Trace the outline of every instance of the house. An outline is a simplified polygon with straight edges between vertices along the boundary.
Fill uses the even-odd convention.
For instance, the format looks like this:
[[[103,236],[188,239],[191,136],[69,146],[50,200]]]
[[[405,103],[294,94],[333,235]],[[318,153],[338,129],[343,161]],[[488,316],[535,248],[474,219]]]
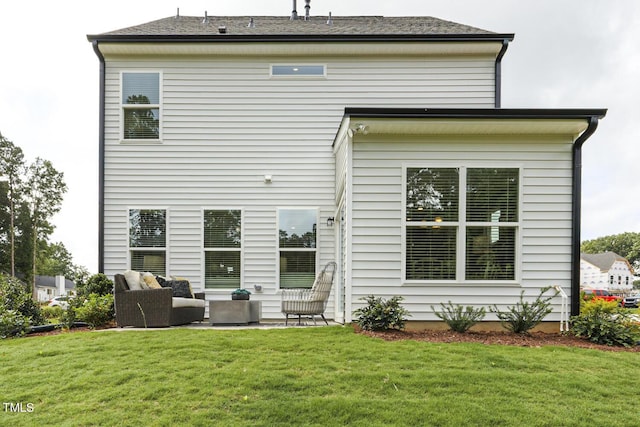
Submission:
[[[593,254],[581,253],[580,266],[580,282],[582,288],[601,289],[605,289],[617,292],[628,292],[633,288],[634,276],[633,268],[627,259],[613,252],[608,252]]]
[[[603,109],[501,109],[501,61],[514,35],[497,33],[430,17],[314,17],[306,7],[306,14],[256,17],[173,16],[116,31],[87,36],[100,62],[100,202],[99,271],[111,276],[128,268],[190,278],[193,288],[206,292],[208,299],[226,299],[233,288],[249,288],[262,303],[263,318],[280,319],[280,289],[310,286],[316,273],[329,261],[338,261],[339,267],[326,316],[347,323],[365,295],[402,296],[413,321],[426,322],[438,320],[430,306],[449,301],[463,305],[508,307],[518,301],[521,291],[534,298],[543,286],[558,285],[570,296],[573,315],[579,309],[579,271],[581,148],[607,112]],[[563,301],[558,297],[548,321],[558,322]]]
[[[62,296],[71,294],[75,289],[75,285],[73,281],[62,276],[50,276],[36,275],[35,280],[35,285],[37,296],[37,300],[40,302],[45,302],[50,300],[56,296]]]

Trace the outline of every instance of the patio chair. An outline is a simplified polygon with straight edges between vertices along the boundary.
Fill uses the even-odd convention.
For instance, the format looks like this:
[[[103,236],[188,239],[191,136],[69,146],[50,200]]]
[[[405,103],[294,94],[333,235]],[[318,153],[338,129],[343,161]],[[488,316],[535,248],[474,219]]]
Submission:
[[[286,316],[285,325],[288,325],[288,319],[290,315],[298,316],[298,325],[300,325],[302,316],[310,317],[316,325],[315,316],[321,316],[328,326],[324,313],[331,290],[333,279],[337,266],[336,262],[329,262],[317,276],[311,288],[309,289],[286,289],[282,290],[281,311]]]

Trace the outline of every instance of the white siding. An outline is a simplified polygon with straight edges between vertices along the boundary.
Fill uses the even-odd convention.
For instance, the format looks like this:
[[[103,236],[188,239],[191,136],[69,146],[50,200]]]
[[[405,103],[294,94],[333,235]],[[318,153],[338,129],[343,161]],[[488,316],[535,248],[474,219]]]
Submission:
[[[381,137],[368,137],[366,142],[355,141],[353,147],[353,202],[352,223],[353,241],[352,296],[355,310],[361,303],[357,299],[370,294],[387,298],[398,294],[405,298],[403,304],[412,314],[411,320],[438,320],[431,309],[432,304],[438,311],[440,302],[487,307],[496,304],[503,309],[516,303],[522,289],[527,297],[536,297],[541,287],[559,285],[570,294],[571,241],[572,144],[570,139],[525,136],[469,137],[426,136],[422,137],[393,136]],[[422,164],[435,167],[439,165],[494,165],[498,167],[521,167],[522,194],[521,243],[519,283],[514,284],[470,284],[404,283],[402,276],[402,222],[403,166],[408,165],[415,166]],[[559,320],[561,297],[554,299],[554,312],[545,320]],[[494,315],[488,314],[485,320],[495,320]]]
[[[281,318],[277,288],[277,256],[276,209],[281,206],[318,207],[320,212],[318,240],[320,265],[335,259],[334,229],[326,227],[326,218],[334,215],[336,182],[335,159],[331,145],[346,107],[494,107],[494,57],[457,58],[415,57],[384,59],[361,58],[351,59],[323,57],[319,58],[198,57],[152,58],[132,60],[121,57],[107,60],[105,120],[105,274],[112,275],[127,268],[127,209],[132,208],[155,207],[168,209],[168,273],[189,277],[196,289],[202,289],[203,262],[201,228],[203,208],[231,207],[242,208],[244,213],[244,286],[250,289],[258,282],[265,290],[253,297],[263,301],[263,317]],[[120,141],[120,73],[125,70],[162,71],[162,142],[136,144]],[[270,65],[276,63],[310,63],[327,65],[327,77],[311,79],[270,78]],[[396,209],[401,186],[396,182],[384,190]],[[396,253],[393,258],[377,265],[387,268],[381,277],[389,276],[398,261]],[[273,184],[264,183],[264,174],[272,174]],[[387,239],[399,230],[397,226],[389,229]],[[361,227],[358,239],[366,238]],[[359,266],[367,261],[353,261]],[[393,218],[382,225],[391,225]]]

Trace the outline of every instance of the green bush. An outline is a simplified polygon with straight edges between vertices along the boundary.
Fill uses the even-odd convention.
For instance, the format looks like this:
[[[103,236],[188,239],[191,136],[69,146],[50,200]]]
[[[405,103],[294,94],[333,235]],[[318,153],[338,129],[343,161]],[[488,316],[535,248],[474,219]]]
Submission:
[[[113,290],[113,281],[109,279],[106,275],[102,273],[98,273],[88,278],[86,282],[82,283],[78,283],[76,286],[76,292],[77,296],[82,297],[87,297],[92,294],[96,294],[101,296],[104,295],[112,294]]]
[[[514,333],[524,334],[539,324],[552,310],[550,301],[558,294],[557,289],[553,295],[543,298],[543,294],[553,288],[549,287],[544,287],[540,292],[536,299],[531,303],[524,300],[524,289],[520,295],[520,301],[514,306],[508,307],[508,311],[504,312],[499,310],[497,305],[490,307],[490,311],[495,313],[504,328]]]
[[[28,332],[30,324],[28,318],[16,310],[10,310],[0,307],[0,339],[3,339],[14,336],[22,336]]]
[[[615,301],[608,302],[601,299],[592,299],[581,304],[581,311],[580,315],[571,317],[571,331],[574,335],[585,338],[595,343],[613,346],[629,346],[636,345],[640,339],[640,325],[632,321],[629,313],[625,310],[618,307]]]
[[[97,327],[107,324],[113,317],[113,295],[109,294],[105,295],[91,294],[82,302],[82,305],[73,308],[77,320],[85,322],[91,327]]]
[[[437,317],[444,321],[449,327],[453,331],[464,333],[474,325],[483,319],[486,315],[486,311],[484,307],[476,309],[471,306],[464,308],[460,305],[453,305],[450,300],[447,305],[440,303],[442,310],[438,313],[432,305],[431,308]]]
[[[61,319],[63,315],[64,311],[60,306],[45,306],[41,308],[41,312],[44,318],[48,320],[55,319]]]
[[[367,301],[368,305],[354,311],[354,315],[358,316],[355,322],[364,330],[379,331],[393,329],[403,329],[406,321],[406,317],[411,315],[399,303],[404,299],[399,296],[395,296],[386,301],[379,297],[377,298],[372,295],[359,299]]]
[[[39,305],[32,299],[32,295],[28,286],[14,277],[4,275],[0,274],[0,311],[15,311],[28,320],[30,324],[37,325],[44,324],[45,320],[41,313]]]

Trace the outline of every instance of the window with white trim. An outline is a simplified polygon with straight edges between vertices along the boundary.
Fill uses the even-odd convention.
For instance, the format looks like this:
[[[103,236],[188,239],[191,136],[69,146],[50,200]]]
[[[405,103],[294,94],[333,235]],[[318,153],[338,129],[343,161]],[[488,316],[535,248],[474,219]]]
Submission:
[[[205,289],[241,288],[242,254],[242,210],[204,210],[203,234],[205,266]]]
[[[122,72],[122,94],[123,132],[122,136],[124,140],[160,140],[160,72]]]
[[[300,209],[279,209],[278,213],[279,235],[279,288],[310,288],[314,282],[316,271],[317,224],[318,216],[317,209],[298,208]]]
[[[129,243],[130,265],[131,270],[150,272],[156,275],[166,275],[166,210],[162,209],[129,209]]]
[[[405,278],[409,281],[426,281],[430,280],[461,281],[507,281],[516,279],[516,242],[519,226],[519,168],[480,168],[464,167],[424,168],[408,167],[406,171],[405,192]]]

